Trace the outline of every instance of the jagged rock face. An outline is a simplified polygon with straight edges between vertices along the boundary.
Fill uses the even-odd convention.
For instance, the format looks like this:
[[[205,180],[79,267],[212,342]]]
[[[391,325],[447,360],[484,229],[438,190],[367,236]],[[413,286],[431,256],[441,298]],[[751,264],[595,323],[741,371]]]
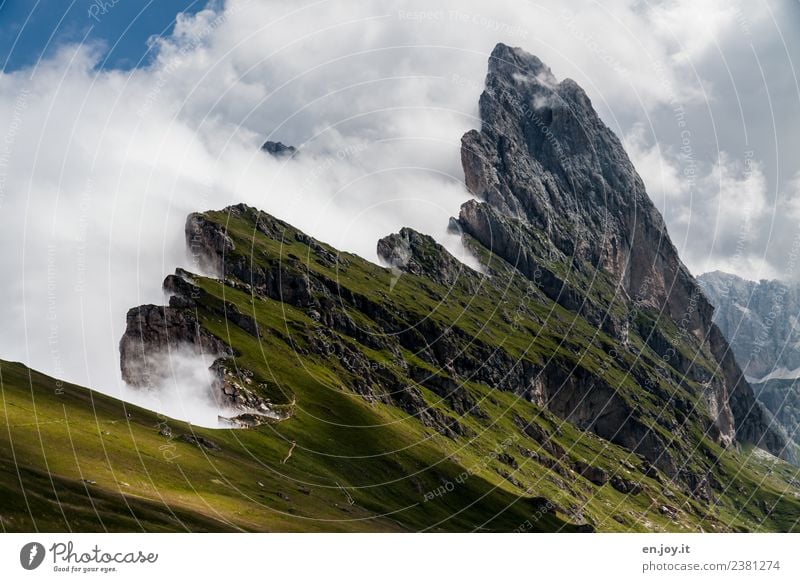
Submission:
[[[288,257],[283,261],[273,261],[265,267],[255,262],[246,249],[244,253],[236,253],[236,246],[226,232],[200,214],[191,214],[187,219],[185,231],[186,241],[192,255],[198,263],[224,279],[234,277],[245,283],[252,292],[300,306],[310,307],[314,293],[325,293],[324,289],[312,286],[313,282],[303,273],[300,259],[296,257]],[[229,208],[230,214],[234,216],[246,215],[255,217],[258,230],[270,236],[280,237],[287,228],[286,224],[268,215],[260,213],[244,205],[238,205]],[[331,263],[335,263],[337,257],[329,256]]]
[[[378,256],[390,266],[404,272],[427,277],[443,285],[453,285],[466,267],[449,254],[442,251],[441,247],[432,237],[421,234],[409,228],[403,228],[399,233],[390,235],[380,240],[377,246]]]
[[[120,356],[122,379],[129,385],[139,387],[152,387],[169,378],[169,366],[164,366],[164,359],[173,354],[182,354],[186,352],[196,355],[205,355],[212,359],[231,354],[231,348],[203,328],[190,310],[152,305],[144,305],[128,310],[126,330],[120,342]]]
[[[733,275],[717,271],[701,275],[697,280],[715,307],[714,320],[728,340],[736,356],[737,361],[743,368],[746,375],[754,381],[759,381],[768,375],[786,378],[794,371],[800,369],[800,327],[798,317],[800,313],[800,285],[792,285],[773,280],[749,281]]]
[[[144,305],[128,310],[126,330],[120,342],[120,361],[122,378],[128,385],[140,388],[156,388],[171,379],[172,366],[169,359],[190,356],[201,356],[212,363],[209,367],[212,391],[223,409],[240,410],[243,414],[227,420],[234,426],[255,426],[267,420],[285,420],[288,416],[288,412],[276,408],[258,394],[263,388],[249,370],[230,364],[230,360],[235,353],[234,349],[202,326],[194,313],[194,308],[207,294],[191,280],[190,274],[178,268],[175,275],[166,276],[162,289],[170,295],[169,306]],[[214,313],[254,337],[259,338],[260,329],[254,318],[241,312],[233,303],[223,302]]]
[[[572,80],[557,81],[551,72],[538,58],[500,43],[491,54],[485,90],[480,99],[481,130],[468,132],[462,139],[462,160],[468,189],[480,199],[463,205],[458,221],[465,232],[516,267],[552,299],[623,342],[630,328],[637,328],[637,312],[650,311],[675,322],[687,343],[696,343],[717,364],[701,370],[689,360],[695,371],[687,370],[680,357],[666,358],[673,371],[699,378],[709,376],[703,394],[721,443],[735,441],[737,428],[741,440],[758,443],[779,455],[785,442],[770,430],[724,338],[712,322],[713,309],[690,273],[681,262],[660,215],[648,197],[642,182],[615,134],[601,121],[584,91]],[[613,299],[598,297],[593,290],[573,281],[590,279],[599,272],[609,275],[615,289]],[[652,333],[637,329],[650,347],[660,351]]]
[[[471,131],[463,137],[462,157],[468,189],[501,213],[521,220],[544,232],[556,249],[565,255],[604,269],[614,275],[629,296],[635,296],[643,287],[648,287],[644,299],[657,308],[668,307],[674,320],[683,317],[687,297],[682,292],[691,291],[692,278],[680,262],[659,214],[648,198],[643,184],[614,133],[603,124],[583,90],[571,79],[558,83],[550,70],[534,56],[499,44],[491,56],[485,91],[480,100],[481,132]],[[696,329],[703,315],[711,313],[711,308],[701,305],[691,328]],[[669,289],[676,284],[681,286],[677,293]]]
[[[226,233],[197,214],[190,214],[187,218],[185,229],[186,244],[189,252],[192,257],[205,271],[219,275],[223,272],[225,264],[225,253],[233,251],[235,247],[234,243]]]
[[[675,322],[687,318],[687,308],[697,284],[679,259],[660,214],[649,199],[642,182],[615,134],[602,122],[583,90],[572,80],[557,81],[550,70],[536,57],[501,44],[491,55],[485,90],[480,99],[481,131],[470,131],[462,138],[462,157],[467,187],[493,211],[538,229],[552,247],[549,251],[573,260],[576,269],[598,267],[613,275],[621,293],[651,307],[665,310]],[[516,225],[492,226],[491,233],[486,229],[492,218],[481,219],[474,204],[466,206],[459,219],[468,232],[502,255],[516,257],[504,249],[502,237],[519,238],[522,234],[506,232]],[[701,338],[713,308],[700,296],[686,322],[687,328]]]

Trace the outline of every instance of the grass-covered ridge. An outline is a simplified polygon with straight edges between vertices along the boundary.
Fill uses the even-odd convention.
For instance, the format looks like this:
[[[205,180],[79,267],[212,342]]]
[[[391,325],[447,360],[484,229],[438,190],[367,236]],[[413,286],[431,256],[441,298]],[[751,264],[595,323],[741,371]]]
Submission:
[[[484,247],[475,248],[491,277],[465,270],[446,283],[428,274],[399,273],[329,247],[270,217],[242,206],[201,215],[232,240],[224,262],[239,267],[224,280],[182,275],[199,289],[190,308],[204,328],[236,350],[226,366],[250,371],[262,397],[292,410],[290,419],[245,430],[200,430],[72,385],[57,391],[56,381],[15,364],[1,362],[2,386],[0,441],[0,521],[4,530],[228,531],[796,531],[800,514],[800,492],[795,468],[765,454],[719,447],[706,433],[709,420],[695,378],[665,375],[658,356],[638,333],[631,332],[627,347],[545,296]],[[630,413],[669,450],[674,475],[624,445],[601,437],[586,418],[562,418],[541,400],[527,380],[543,370],[578,394],[593,385]],[[420,267],[442,264],[441,249],[426,243]],[[244,329],[225,314],[233,309],[257,322],[258,334]],[[267,272],[279,276],[266,293],[256,284]],[[212,440],[211,449],[186,442],[185,434]],[[707,486],[690,488],[690,475],[706,478]],[[636,317],[656,328],[660,322],[646,313]],[[659,334],[674,338],[676,331],[664,325]],[[611,293],[605,280],[598,301]]]

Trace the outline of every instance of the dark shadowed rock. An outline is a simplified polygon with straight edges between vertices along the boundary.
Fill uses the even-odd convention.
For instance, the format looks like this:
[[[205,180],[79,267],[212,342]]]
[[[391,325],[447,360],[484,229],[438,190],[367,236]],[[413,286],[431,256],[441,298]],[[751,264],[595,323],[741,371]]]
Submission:
[[[611,486],[618,491],[625,494],[636,495],[642,491],[642,488],[640,484],[623,478],[617,475],[611,476],[610,482]]]
[[[213,451],[219,451],[222,449],[215,442],[203,436],[191,434],[183,434],[178,437],[181,441],[197,446],[202,449]]]
[[[212,359],[233,354],[232,348],[202,327],[191,310],[152,305],[144,305],[128,310],[126,330],[120,342],[120,356],[122,379],[131,386],[144,387],[151,387],[170,377],[171,371],[168,358],[179,357],[184,354],[202,355]]]
[[[193,282],[186,272],[181,269],[177,269],[175,274],[167,276],[162,285],[163,291],[170,296],[169,302],[171,307],[182,308],[191,307],[195,306],[197,300],[201,298],[206,294]]]
[[[574,468],[576,472],[591,482],[597,485],[603,485],[609,481],[610,477],[608,472],[598,467],[595,467],[582,461],[575,462]]]
[[[297,153],[297,149],[293,146],[286,145],[281,142],[267,141],[261,146],[261,150],[277,158],[288,158],[292,157]]]

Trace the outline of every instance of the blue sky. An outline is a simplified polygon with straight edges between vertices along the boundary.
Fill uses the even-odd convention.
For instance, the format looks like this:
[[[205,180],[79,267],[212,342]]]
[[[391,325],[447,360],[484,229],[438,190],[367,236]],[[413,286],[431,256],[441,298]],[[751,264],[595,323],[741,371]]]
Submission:
[[[79,42],[101,43],[108,49],[102,67],[128,69],[148,58],[147,39],[153,35],[165,35],[171,33],[178,12],[195,13],[207,4],[207,0],[0,0],[0,57],[5,71],[15,70],[35,64],[40,58],[51,53],[64,43]]]

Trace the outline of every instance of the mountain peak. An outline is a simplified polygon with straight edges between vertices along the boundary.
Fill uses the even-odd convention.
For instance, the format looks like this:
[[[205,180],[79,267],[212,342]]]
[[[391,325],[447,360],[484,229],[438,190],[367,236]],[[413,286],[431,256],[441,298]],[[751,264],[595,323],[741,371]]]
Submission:
[[[512,47],[499,42],[492,51],[489,61],[489,75],[505,76],[520,82],[537,82],[550,87],[557,85],[557,81],[550,68],[537,57],[518,47]]]
[[[698,280],[711,280],[724,281],[722,280],[736,281],[746,283],[753,283],[757,282],[750,279],[746,279],[738,275],[719,270],[706,272],[698,276]]]
[[[786,443],[769,429],[769,420],[759,414],[751,387],[746,382],[724,337],[712,321],[713,309],[693,276],[681,261],[659,213],[617,136],[600,118],[583,89],[571,79],[559,82],[540,58],[500,43],[491,54],[485,90],[480,98],[481,130],[469,132],[462,137],[462,160],[467,188],[480,200],[463,205],[458,221],[464,232],[518,269],[550,298],[615,339],[626,342],[630,331],[636,332],[666,362],[670,372],[686,378],[688,371],[700,385],[719,441],[728,444],[739,438],[780,452]],[[677,356],[676,343],[697,353],[694,360]],[[709,364],[701,371],[697,363],[701,356]]]

